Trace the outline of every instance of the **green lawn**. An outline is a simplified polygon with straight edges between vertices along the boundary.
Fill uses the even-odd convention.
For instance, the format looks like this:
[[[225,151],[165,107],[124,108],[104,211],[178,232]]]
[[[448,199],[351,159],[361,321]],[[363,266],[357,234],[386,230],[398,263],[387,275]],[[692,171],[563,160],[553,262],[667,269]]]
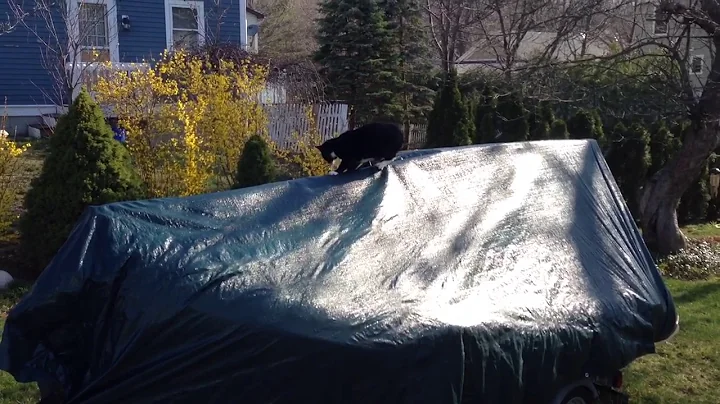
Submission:
[[[711,238],[720,237],[720,223],[703,223],[705,224],[689,225],[685,226],[682,228],[685,235],[690,238]]]
[[[19,384],[7,373],[0,371],[0,404],[15,404],[36,403],[39,399],[38,391],[35,384]],[[0,295],[0,329],[1,331],[8,311],[20,298],[28,289],[24,287],[15,287]]]
[[[680,314],[681,331],[670,341],[658,345],[658,354],[641,358],[631,365],[629,370],[625,372],[625,385],[630,394],[632,403],[657,403],[668,404],[673,403],[714,404],[718,402],[716,391],[720,383],[720,311],[720,279],[695,282],[671,280],[667,281],[678,306]],[[33,403],[37,401],[37,392],[34,386],[18,385],[8,374],[0,372],[0,404],[21,403]],[[20,289],[0,298],[0,326],[4,314],[24,290]]]
[[[720,342],[717,338],[720,334],[720,279],[706,281],[667,281],[679,310],[680,320],[680,331],[675,338],[658,346],[658,354],[641,358],[631,365],[630,369],[625,375],[627,389],[635,403],[710,403],[714,404],[718,403],[717,389],[720,384]]]

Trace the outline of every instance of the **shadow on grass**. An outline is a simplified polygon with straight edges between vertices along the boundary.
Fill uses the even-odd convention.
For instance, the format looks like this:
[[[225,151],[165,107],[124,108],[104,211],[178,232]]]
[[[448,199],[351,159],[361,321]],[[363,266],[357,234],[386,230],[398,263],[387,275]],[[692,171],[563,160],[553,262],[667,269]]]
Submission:
[[[24,281],[14,281],[6,290],[0,290],[0,318],[1,320],[5,314],[29,291],[31,284]]]
[[[720,293],[720,283],[708,283],[706,284],[691,288],[684,292],[680,293],[674,297],[675,302],[682,304],[689,303],[704,299],[709,296],[713,294]]]

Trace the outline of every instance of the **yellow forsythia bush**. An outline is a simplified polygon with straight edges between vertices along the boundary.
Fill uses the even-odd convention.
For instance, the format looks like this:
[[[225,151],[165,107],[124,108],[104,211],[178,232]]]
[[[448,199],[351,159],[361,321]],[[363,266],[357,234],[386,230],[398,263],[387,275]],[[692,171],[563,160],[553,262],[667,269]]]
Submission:
[[[127,144],[137,168],[150,193],[149,197],[184,196],[207,192],[217,188],[230,188],[233,184],[238,160],[248,139],[256,134],[266,137],[272,149],[277,149],[267,137],[267,116],[258,96],[265,86],[268,71],[262,66],[248,63],[237,64],[221,61],[217,67],[181,51],[165,54],[154,68],[140,68],[129,73],[113,69],[110,64],[105,66],[103,75],[94,86],[96,100],[106,108],[110,108],[119,119],[120,125],[127,130]]]
[[[310,106],[306,113],[308,121],[308,131],[304,133],[294,133],[294,137],[297,147],[297,153],[292,154],[291,161],[298,165],[301,171],[304,176],[317,176],[327,174],[330,168],[327,163],[322,157],[321,153],[317,150],[316,146],[323,143],[323,139],[321,134],[318,129],[315,116]]]
[[[26,152],[30,145],[28,144],[19,146],[7,136],[7,132],[4,129],[0,131],[0,236],[4,236],[10,228],[12,224],[17,217],[17,213],[13,209],[16,204],[19,188],[18,174],[24,169],[22,162],[22,154]]]

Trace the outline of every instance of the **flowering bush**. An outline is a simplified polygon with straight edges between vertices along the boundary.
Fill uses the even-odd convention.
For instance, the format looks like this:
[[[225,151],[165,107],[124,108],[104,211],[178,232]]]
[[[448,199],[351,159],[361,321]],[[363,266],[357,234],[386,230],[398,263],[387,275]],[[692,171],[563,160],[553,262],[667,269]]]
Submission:
[[[322,157],[321,153],[317,150],[316,146],[323,143],[323,138],[318,129],[315,117],[313,113],[312,108],[308,108],[307,115],[309,130],[305,133],[294,133],[294,138],[297,145],[298,153],[292,154],[289,160],[298,165],[301,171],[304,176],[317,176],[327,174],[330,169],[327,163]]]
[[[671,278],[687,280],[695,280],[706,279],[720,275],[720,248],[716,242],[712,243],[704,240],[699,240],[689,239],[686,248],[675,254],[664,258],[658,263],[663,275]]]
[[[108,73],[99,79],[94,88],[97,101],[113,110],[123,127],[127,129],[127,144],[134,161],[151,197],[191,195],[210,191],[213,187],[232,188],[235,179],[237,163],[246,142],[254,134],[265,138],[273,151],[278,150],[267,135],[267,117],[259,98],[260,92],[264,89],[267,73],[263,66],[243,62],[237,63],[220,61],[213,65],[199,57],[177,51],[165,54],[154,68],[140,68],[129,73],[113,70],[111,65],[105,66]]]
[[[23,169],[22,158],[22,154],[27,151],[30,145],[26,144],[18,146],[16,142],[9,138],[8,134],[5,130],[5,116],[0,123],[0,156],[0,235],[4,235],[10,228],[17,217],[17,213],[13,209],[17,202],[20,185],[18,179],[18,173]]]

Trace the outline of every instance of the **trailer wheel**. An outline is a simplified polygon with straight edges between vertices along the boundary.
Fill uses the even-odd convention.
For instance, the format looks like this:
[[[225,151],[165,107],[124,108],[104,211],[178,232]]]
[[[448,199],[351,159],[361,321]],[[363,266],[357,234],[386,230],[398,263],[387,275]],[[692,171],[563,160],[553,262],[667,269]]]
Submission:
[[[562,401],[561,404],[592,404],[597,402],[593,395],[591,391],[584,387],[577,387],[568,393]]]

